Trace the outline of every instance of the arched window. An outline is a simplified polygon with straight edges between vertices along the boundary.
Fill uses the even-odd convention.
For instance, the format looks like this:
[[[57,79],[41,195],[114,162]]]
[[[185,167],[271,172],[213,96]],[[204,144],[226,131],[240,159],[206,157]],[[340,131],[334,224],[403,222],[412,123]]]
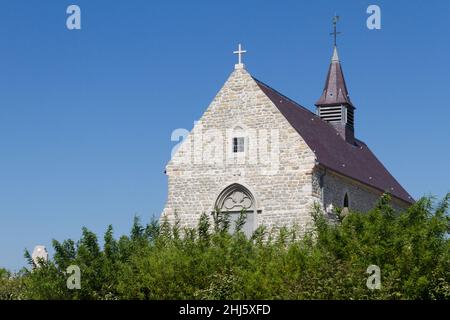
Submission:
[[[255,203],[255,199],[249,190],[240,184],[232,184],[223,190],[216,200],[215,208],[221,212],[226,212],[229,214],[231,223],[230,228],[230,232],[234,232],[236,222],[239,218],[243,210],[246,214],[246,221],[242,229],[242,230],[247,236],[251,236],[254,230],[254,216],[256,212]]]
[[[347,192],[344,197],[343,206],[341,216],[342,214],[342,218],[343,218],[348,215],[349,211],[349,198]]]
[[[343,208],[347,208],[348,210],[349,206],[349,200],[347,192],[344,197],[344,199]]]

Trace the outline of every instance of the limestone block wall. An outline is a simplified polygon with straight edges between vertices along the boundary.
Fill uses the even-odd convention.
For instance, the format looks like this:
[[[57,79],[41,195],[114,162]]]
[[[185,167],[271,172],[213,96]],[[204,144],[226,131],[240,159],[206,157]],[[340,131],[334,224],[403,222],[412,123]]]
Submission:
[[[217,197],[228,186],[235,183],[241,184],[249,190],[255,199],[256,208],[260,213],[255,216],[255,228],[260,225],[271,227],[296,224],[304,226],[311,222],[310,212],[314,202],[320,200],[317,194],[313,193],[312,184],[315,156],[304,141],[279,111],[260,89],[252,77],[243,69],[237,69],[230,76],[225,84],[166,167],[166,173],[168,177],[168,199],[162,215],[173,221],[176,211],[182,226],[195,227],[201,214],[213,212]],[[245,152],[241,154],[232,154],[232,140],[236,129],[246,135]]]
[[[314,192],[322,197],[323,208],[326,209],[332,204],[334,208],[338,207],[343,208],[345,194],[348,194],[349,207],[350,209],[362,212],[366,212],[373,208],[380,198],[383,192],[329,170],[325,170],[318,167],[314,172]],[[399,210],[407,207],[409,204],[403,201],[393,197],[391,203],[394,209]],[[322,191],[320,189],[322,184]]]

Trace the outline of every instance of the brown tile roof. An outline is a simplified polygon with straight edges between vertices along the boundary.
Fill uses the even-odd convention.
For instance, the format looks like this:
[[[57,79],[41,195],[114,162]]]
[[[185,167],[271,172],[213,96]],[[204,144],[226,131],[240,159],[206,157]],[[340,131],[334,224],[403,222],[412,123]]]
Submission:
[[[355,145],[350,144],[343,140],[333,126],[313,113],[260,81],[255,79],[259,87],[276,106],[292,126],[300,135],[315,154],[318,162],[322,165],[336,172],[370,186],[375,188],[383,192],[388,192],[392,195],[400,199],[410,203],[414,202],[413,198],[407,192],[396,180],[370,150],[365,143],[359,140],[355,139]]]

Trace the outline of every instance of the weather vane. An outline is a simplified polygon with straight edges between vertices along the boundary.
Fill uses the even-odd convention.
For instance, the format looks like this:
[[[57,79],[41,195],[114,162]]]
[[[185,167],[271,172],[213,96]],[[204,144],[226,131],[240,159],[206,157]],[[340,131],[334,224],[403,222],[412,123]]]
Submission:
[[[340,17],[339,16],[335,14],[333,18],[333,32],[329,34],[334,36],[334,46],[338,45],[337,44],[337,35],[340,34],[341,34],[341,32],[337,32],[337,22],[338,22]]]

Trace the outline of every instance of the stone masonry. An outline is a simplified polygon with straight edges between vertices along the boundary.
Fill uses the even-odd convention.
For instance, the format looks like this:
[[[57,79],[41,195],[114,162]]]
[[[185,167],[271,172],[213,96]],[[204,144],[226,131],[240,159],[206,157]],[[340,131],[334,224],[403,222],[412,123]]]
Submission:
[[[365,211],[371,208],[378,199],[382,192],[334,172],[323,168],[318,164],[314,153],[274,104],[264,93],[249,73],[243,67],[235,69],[193,129],[171,159],[166,168],[168,179],[168,200],[161,216],[173,222],[177,214],[182,227],[195,227],[202,213],[212,214],[223,190],[234,184],[242,186],[253,196],[255,211],[253,229],[263,224],[267,228],[297,225],[305,229],[312,223],[311,214],[314,203],[319,203],[324,210],[343,206],[344,196],[348,194],[349,206],[353,210]],[[245,152],[233,154],[233,137],[245,135]],[[406,203],[396,200],[399,207],[404,207]]]
[[[231,75],[190,134],[182,144],[166,167],[169,188],[167,204],[162,214],[172,221],[176,211],[183,226],[195,227],[202,212],[213,213],[217,196],[228,186],[237,183],[247,188],[253,194],[259,214],[255,216],[255,228],[262,224],[270,227],[295,224],[304,225],[310,223],[310,211],[314,201],[320,200],[312,194],[312,176],[315,160],[314,154],[299,135],[261,90],[245,69],[237,69]],[[255,164],[249,159],[257,149],[264,144],[259,142],[245,154],[245,159],[232,159],[226,163],[214,162],[217,153],[226,154],[230,147],[230,133],[236,126],[248,131],[267,132],[267,136],[272,137],[271,132],[278,133],[279,142],[279,164],[271,171],[271,164],[263,163],[258,158]],[[220,131],[224,139],[207,139],[208,132]],[[204,138],[199,149],[194,141],[196,135]]]

